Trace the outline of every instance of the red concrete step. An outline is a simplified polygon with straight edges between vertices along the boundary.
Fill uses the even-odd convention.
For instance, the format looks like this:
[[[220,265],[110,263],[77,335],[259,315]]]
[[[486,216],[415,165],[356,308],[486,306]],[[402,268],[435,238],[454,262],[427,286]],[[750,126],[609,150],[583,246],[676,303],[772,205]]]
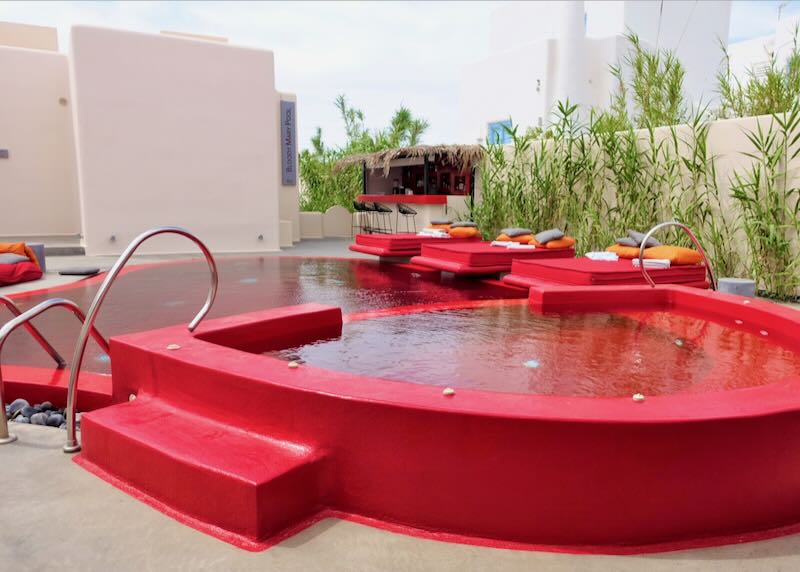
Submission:
[[[270,537],[316,513],[320,507],[322,467],[323,456],[307,445],[270,439],[184,412],[154,398],[143,398],[135,401],[116,405],[85,414],[82,418],[82,449],[81,463],[100,470],[132,487],[144,496],[186,516],[254,542]]]

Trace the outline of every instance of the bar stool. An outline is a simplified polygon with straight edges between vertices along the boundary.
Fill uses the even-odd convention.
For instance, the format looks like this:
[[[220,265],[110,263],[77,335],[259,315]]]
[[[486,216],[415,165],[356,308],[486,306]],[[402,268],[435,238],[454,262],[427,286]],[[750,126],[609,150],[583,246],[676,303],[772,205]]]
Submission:
[[[352,213],[351,230],[351,238],[356,232],[371,232],[369,217],[369,214],[365,207],[364,203],[357,201],[353,201],[354,212]]]
[[[374,201],[373,205],[375,212],[376,227],[378,227],[377,232],[388,234],[392,233],[391,218],[391,214],[393,211],[389,206]]]
[[[398,205],[395,225],[397,232],[400,232],[399,220],[399,216],[403,215],[406,232],[410,232],[409,217],[413,223],[414,232],[416,235],[417,231],[415,218],[417,214],[417,211],[405,204],[399,203]]]
[[[377,229],[376,210],[373,202],[363,202],[361,204],[367,219],[367,225],[366,232],[372,234],[380,231]]]

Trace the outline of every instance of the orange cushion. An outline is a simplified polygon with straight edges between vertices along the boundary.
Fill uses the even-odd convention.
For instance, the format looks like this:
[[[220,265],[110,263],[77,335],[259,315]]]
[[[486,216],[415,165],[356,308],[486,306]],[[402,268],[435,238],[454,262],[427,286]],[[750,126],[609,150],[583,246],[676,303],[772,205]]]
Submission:
[[[639,253],[640,249],[637,247],[633,247],[616,244],[605,249],[609,252],[612,252],[617,254],[620,258],[626,259],[630,259],[639,258]],[[645,258],[647,258],[647,253],[649,249],[645,249]]]
[[[479,228],[471,227],[457,227],[449,229],[449,235],[454,238],[472,238],[480,235]]]
[[[450,225],[448,224],[430,224],[425,227],[428,229],[436,229],[448,231],[450,230]]]
[[[33,250],[24,243],[0,243],[0,253],[10,253],[17,254],[21,256],[25,256],[35,264],[39,269],[41,267],[37,258]]]
[[[570,248],[574,246],[576,242],[574,238],[567,236],[565,236],[560,239],[552,240],[544,244],[544,246],[549,249],[553,249]]]
[[[524,244],[530,244],[533,239],[533,235],[529,234],[512,237],[510,237],[504,234],[500,234],[495,240],[505,242],[514,242]]]
[[[649,259],[668,259],[674,265],[690,265],[702,263],[702,256],[698,251],[689,248],[676,246],[663,245],[649,248],[645,250],[644,258]]]

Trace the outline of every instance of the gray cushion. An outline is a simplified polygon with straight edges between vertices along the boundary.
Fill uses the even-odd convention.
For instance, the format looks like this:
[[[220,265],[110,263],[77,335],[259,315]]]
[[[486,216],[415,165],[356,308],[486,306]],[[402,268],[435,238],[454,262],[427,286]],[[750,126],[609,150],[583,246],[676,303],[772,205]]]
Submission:
[[[25,262],[30,261],[28,257],[20,255],[13,253],[2,253],[0,256],[0,264],[16,264],[20,262]]]
[[[623,246],[636,247],[641,246],[633,238],[627,237],[616,238],[616,243]]]
[[[504,234],[509,237],[512,238],[525,235],[532,234],[532,230],[525,228],[514,227],[516,228],[505,228],[501,230],[501,234]]]
[[[453,222],[449,219],[442,218],[438,218],[436,219],[431,219],[430,223],[436,225],[445,225],[450,224]]]
[[[59,275],[67,275],[90,276],[95,275],[99,273],[101,269],[94,267],[72,267],[68,268],[65,268],[59,271]]]
[[[458,221],[451,224],[451,228],[467,227],[468,228],[476,228],[479,226],[475,223],[470,221]]]
[[[629,229],[628,230],[628,236],[636,242],[636,246],[640,246],[646,235],[642,233]],[[659,246],[662,244],[654,238],[650,237],[646,245],[648,247],[652,247]]]
[[[559,229],[555,228],[553,229],[545,230],[535,235],[535,239],[541,244],[545,244],[550,241],[560,239],[564,237],[564,233]]]

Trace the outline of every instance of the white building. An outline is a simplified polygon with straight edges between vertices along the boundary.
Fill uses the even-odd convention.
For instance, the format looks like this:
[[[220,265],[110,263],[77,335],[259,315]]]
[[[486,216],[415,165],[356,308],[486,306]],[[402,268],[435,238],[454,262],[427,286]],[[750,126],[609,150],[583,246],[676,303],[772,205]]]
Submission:
[[[727,0],[701,2],[673,0],[668,2],[645,1],[547,2],[512,2],[497,8],[491,19],[489,53],[486,59],[470,66],[464,71],[461,92],[462,141],[469,142],[486,139],[491,124],[494,134],[503,132],[498,123],[511,121],[522,128],[546,125],[554,103],[569,96],[570,101],[601,108],[607,106],[616,85],[608,66],[620,62],[628,52],[627,31],[635,32],[647,47],[673,50],[686,68],[684,88],[691,101],[709,101],[715,98],[714,83],[723,55],[718,43],[727,45],[730,20],[731,2]]]
[[[224,39],[173,33],[147,34],[79,26],[72,28],[69,55],[58,51],[56,29],[0,22],[0,187],[0,242],[43,242],[49,245],[83,246],[87,254],[118,254],[138,233],[158,225],[180,225],[194,232],[215,252],[256,252],[276,250],[300,239],[295,128],[295,96],[276,90],[273,52],[228,44]],[[193,249],[191,242],[168,236],[150,244],[150,251],[185,252]]]
[[[777,65],[781,66],[785,64],[794,46],[795,32],[800,24],[800,16],[789,16],[778,19],[776,13],[776,29],[774,34],[731,44],[728,49],[732,74],[741,81],[745,81],[751,72],[758,74],[763,72],[764,68],[769,65],[769,55],[774,52]]]

